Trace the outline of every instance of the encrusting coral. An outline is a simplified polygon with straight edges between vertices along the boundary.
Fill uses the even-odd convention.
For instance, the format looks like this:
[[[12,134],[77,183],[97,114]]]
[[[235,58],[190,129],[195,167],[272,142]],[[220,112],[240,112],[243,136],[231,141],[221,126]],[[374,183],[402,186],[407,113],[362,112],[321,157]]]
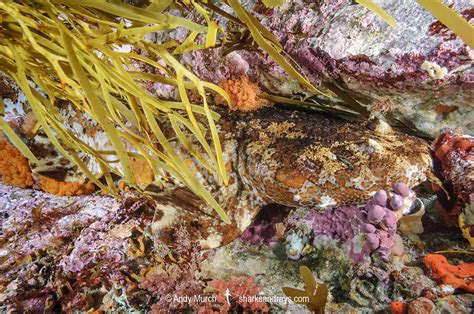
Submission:
[[[474,282],[471,277],[474,277],[474,263],[463,263],[458,265],[454,265],[450,264],[445,256],[438,254],[429,254],[425,256],[424,261],[425,264],[431,271],[432,278],[440,284],[452,285],[455,288],[460,288],[469,292],[474,293]]]
[[[270,106],[271,102],[265,99],[260,96],[262,92],[259,87],[256,83],[251,82],[247,76],[242,76],[238,78],[226,80],[218,85],[227,92],[231,100],[230,107],[232,110],[247,111],[251,111],[256,110],[263,107]],[[217,94],[216,102],[220,104],[225,104],[225,101],[223,97]]]
[[[17,186],[24,188],[31,187],[34,183],[30,168],[27,159],[11,144],[4,140],[0,140],[0,177],[5,184]]]

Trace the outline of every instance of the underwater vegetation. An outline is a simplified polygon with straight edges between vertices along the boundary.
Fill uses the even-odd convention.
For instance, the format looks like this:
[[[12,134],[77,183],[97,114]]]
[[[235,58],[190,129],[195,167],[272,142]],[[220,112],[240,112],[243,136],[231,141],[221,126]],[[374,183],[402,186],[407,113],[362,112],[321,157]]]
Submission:
[[[472,65],[471,11],[437,1],[418,1],[390,8],[397,21],[380,7],[390,3],[382,1],[187,0],[177,1],[54,0],[0,1],[0,185],[0,312],[177,313],[305,313],[389,312],[398,313],[466,313],[474,311],[474,276],[473,137],[454,126],[449,117],[460,114],[457,103],[443,102],[444,76],[459,85],[459,98],[473,98],[461,88],[469,85]],[[357,45],[372,44],[365,32],[385,38],[386,22],[395,27],[406,12],[421,14],[430,30],[441,34],[424,47],[417,39],[409,44],[428,50],[437,58],[408,53],[396,60],[401,67],[380,67]],[[434,141],[409,125],[392,124],[395,111],[407,109],[394,94],[407,92],[406,81],[411,91],[441,99],[424,121],[447,125]],[[339,43],[352,36],[355,47],[328,45],[332,53],[343,47],[344,60],[320,48],[320,37],[333,37],[335,31]],[[375,102],[369,105],[367,92],[349,92],[346,83],[373,89]],[[382,59],[399,48],[396,35],[381,54]],[[270,85],[278,84],[289,93],[273,93]],[[385,84],[393,86],[381,97],[377,88]],[[355,73],[344,82],[340,69]],[[362,26],[361,37],[347,29]],[[221,68],[223,58],[232,61],[230,68]],[[215,72],[209,75],[207,65],[215,65]],[[416,84],[425,79],[430,88]],[[436,22],[422,7],[438,18]]]
[[[224,30],[212,20],[211,14],[221,14],[248,30],[251,38],[296,80],[314,92],[319,92],[283,56],[282,48],[268,31],[236,1],[225,2],[237,15],[233,16],[208,1],[186,1],[152,2],[142,9],[123,3],[94,0],[80,2],[66,1],[6,1],[1,3],[2,22],[1,69],[17,82],[25,94],[37,120],[37,124],[47,135],[56,149],[83,172],[91,182],[112,194],[117,195],[112,179],[112,174],[121,176],[129,186],[139,189],[132,174],[129,153],[125,148],[124,141],[131,144],[136,152],[142,155],[154,171],[155,180],[159,181],[158,168],[172,174],[213,207],[225,222],[229,220],[218,204],[190,173],[189,168],[176,154],[160,126],[160,120],[172,121],[174,132],[188,150],[195,152],[182,132],[183,128],[189,130],[206,153],[200,158],[209,160],[208,169],[216,179],[227,185],[227,177],[215,122],[218,116],[209,109],[208,91],[213,91],[228,102],[228,95],[218,86],[202,81],[179,62],[175,56],[190,50],[209,48],[228,44]],[[57,100],[67,100],[77,109],[90,115],[106,133],[112,145],[120,166],[113,165],[104,153],[94,149],[82,141],[73,133],[63,127],[64,122],[56,106]],[[141,85],[151,81],[178,87],[179,101],[162,100],[148,94]],[[158,45],[144,41],[145,35],[152,32],[170,31],[179,27],[190,32],[184,42],[169,41]],[[2,119],[2,128],[14,145],[32,162],[39,161]],[[207,22],[204,26],[183,17],[166,13],[170,8],[185,11],[195,10]],[[100,173],[91,173],[84,156],[93,159],[100,167]],[[210,139],[196,119],[195,115],[205,115]],[[196,91],[200,96],[200,104],[190,103],[189,91]],[[138,73],[138,64],[154,68],[154,73]],[[106,178],[106,184],[100,181],[100,177]],[[204,43],[198,42],[204,36]]]
[[[130,157],[122,141],[127,141],[145,158],[152,168],[167,169],[215,207],[225,221],[227,217],[206,190],[201,187],[182,160],[178,158],[159,126],[159,119],[174,119],[176,127],[188,127],[199,137],[210,161],[216,179],[227,181],[218,137],[214,122],[215,117],[208,108],[205,90],[209,89],[228,97],[218,86],[201,81],[182,66],[168,49],[174,46],[176,53],[185,48],[174,41],[161,45],[145,44],[142,38],[149,32],[184,27],[192,32],[190,40],[199,33],[208,33],[204,47],[210,47],[215,45],[218,28],[210,19],[207,27],[170,14],[160,13],[167,8],[153,5],[154,11],[138,8],[122,3],[110,3],[103,1],[87,1],[83,2],[63,1],[48,2],[40,1],[8,1],[0,3],[0,10],[2,14],[1,50],[2,60],[0,68],[17,82],[26,96],[40,128],[49,138],[56,149],[83,172],[91,182],[112,194],[117,195],[116,190],[111,178],[112,173],[124,178],[130,186],[137,187],[130,165]],[[93,149],[64,127],[64,120],[56,106],[57,100],[66,100],[78,110],[89,114],[107,134],[120,165],[114,167],[102,152]],[[142,80],[158,81],[177,86],[182,98],[180,102],[171,102],[158,99],[148,94],[141,85]],[[14,145],[30,160],[38,163],[37,159],[2,119],[2,128]],[[203,114],[206,118],[212,140],[205,140],[203,131],[196,122],[195,114]],[[188,89],[195,89],[202,97],[202,106],[198,109],[190,103],[186,94]],[[141,62],[159,70],[161,74],[148,75],[137,73],[135,64]],[[101,173],[91,173],[84,159],[83,153],[100,165]],[[137,49],[146,49],[151,56],[147,58],[137,53]],[[199,8],[206,18],[208,13],[193,1],[193,6]],[[107,185],[98,180],[102,176],[106,178]],[[42,92],[30,85],[29,80],[33,82]],[[127,28],[124,18],[130,23]],[[164,148],[158,151],[157,144]]]
[[[173,131],[189,151],[195,153],[197,144],[203,148],[201,159],[209,159],[208,170],[226,185],[227,178],[215,121],[219,117],[207,106],[212,100],[211,92],[229,102],[227,92],[215,85],[203,81],[183,66],[176,57],[186,52],[223,46],[234,50],[256,49],[265,52],[284,70],[299,83],[313,93],[319,92],[291,60],[273,35],[237,1],[221,1],[214,3],[206,1],[178,1],[141,3],[141,8],[120,2],[110,3],[97,0],[78,3],[67,1],[25,1],[3,1],[0,10],[5,17],[2,21],[2,57],[1,70],[17,81],[25,93],[37,120],[35,131],[41,130],[46,133],[57,150],[71,162],[77,165],[92,183],[114,195],[119,195],[111,177],[118,174],[130,187],[142,190],[131,171],[130,150],[125,148],[124,142],[129,143],[135,153],[142,155],[153,171],[155,181],[159,184],[160,178],[157,168],[172,174],[213,207],[226,222],[228,218],[206,189],[195,180],[187,165],[178,158],[160,126],[161,120],[173,121]],[[104,130],[114,149],[115,156],[98,150],[85,143],[73,132],[64,128],[63,118],[56,108],[57,100],[67,100],[77,109],[90,115]],[[466,31],[473,29],[467,22],[437,1],[430,3],[419,2],[470,44]],[[179,100],[173,101],[151,97],[141,85],[148,82],[157,82],[178,88]],[[179,28],[187,29],[188,34],[183,42],[171,41],[155,44],[144,40],[147,34],[173,30]],[[30,161],[39,161],[15,133],[2,120],[1,127],[12,142]],[[205,25],[201,25],[183,15],[170,15],[169,10],[198,13]],[[228,29],[215,23],[213,16],[221,16],[238,26]],[[382,10],[371,1],[359,1],[363,5],[390,20]],[[191,146],[181,130],[186,129],[199,140]],[[207,131],[197,121],[195,115],[205,115]],[[98,163],[101,172],[90,172],[89,162]],[[153,69],[152,73],[139,73],[138,68],[144,65]],[[264,4],[273,7],[284,5],[281,1],[268,1]],[[198,104],[190,101],[192,91],[200,95]],[[347,100],[352,110],[361,111],[353,101]],[[304,105],[306,102],[288,99],[289,103]],[[267,98],[283,100],[274,95]],[[348,98],[331,89],[340,97]],[[116,157],[119,163],[110,163]],[[97,96],[94,90],[101,91]]]
[[[326,301],[327,303],[328,290],[327,286],[323,284],[318,284],[316,279],[309,268],[305,266],[300,266],[299,271],[304,283],[304,290],[297,289],[288,287],[284,287],[283,290],[286,296],[293,300],[296,300],[296,297],[307,297],[309,301],[304,302],[304,301],[295,302],[300,304],[304,304],[312,313],[324,313],[325,307]]]

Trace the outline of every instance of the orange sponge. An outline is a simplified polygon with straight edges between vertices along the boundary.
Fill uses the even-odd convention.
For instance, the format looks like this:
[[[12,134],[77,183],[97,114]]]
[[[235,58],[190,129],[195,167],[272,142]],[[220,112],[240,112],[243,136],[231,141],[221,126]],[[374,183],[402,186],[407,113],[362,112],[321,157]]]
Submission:
[[[231,101],[230,105],[232,110],[247,111],[251,111],[267,106],[271,104],[268,100],[260,97],[261,91],[257,84],[250,82],[247,76],[241,76],[240,78],[232,80],[226,80],[218,85],[223,89],[229,94]],[[218,94],[216,102],[220,104],[225,104],[225,100]]]
[[[0,177],[5,184],[17,186],[24,188],[31,187],[34,182],[28,162],[27,158],[26,158],[12,145],[8,142],[4,140],[0,140]]]
[[[27,158],[22,155],[14,146],[7,141],[0,139],[0,177],[4,184],[18,186],[22,188],[26,188],[31,187],[35,183]],[[63,196],[69,196],[91,194],[95,189],[95,185],[92,183],[75,183],[58,181],[54,179],[39,175],[40,184],[42,190],[48,193]]]
[[[433,279],[440,284],[444,284],[451,285],[456,288],[460,288],[472,293],[474,290],[474,280],[471,278],[474,277],[474,263],[465,263],[458,265],[451,265],[443,255],[435,254],[429,254],[425,256],[424,261],[425,265],[431,269]]]
[[[46,177],[39,174],[39,178],[42,190],[48,193],[60,196],[71,196],[84,195],[91,194],[95,189],[95,185],[92,183],[86,183],[66,182],[58,181],[52,178]]]
[[[408,304],[406,302],[400,301],[394,301],[392,302],[391,302],[390,306],[392,313],[393,314],[403,314],[407,313],[408,308]]]

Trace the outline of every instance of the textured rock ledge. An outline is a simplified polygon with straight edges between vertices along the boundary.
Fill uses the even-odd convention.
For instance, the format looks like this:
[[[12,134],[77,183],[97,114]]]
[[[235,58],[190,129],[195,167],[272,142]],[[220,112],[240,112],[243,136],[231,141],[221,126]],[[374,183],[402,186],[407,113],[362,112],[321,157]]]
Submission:
[[[317,85],[329,81],[337,83],[369,108],[374,115],[385,114],[393,121],[398,120],[433,137],[444,127],[462,127],[466,133],[474,131],[474,113],[472,109],[474,80],[473,60],[474,52],[414,1],[406,1],[401,6],[399,1],[387,0],[375,1],[397,20],[399,28],[392,28],[379,18],[359,5],[350,5],[351,0],[317,1],[289,1],[281,8],[269,10],[253,1],[248,1],[246,5],[277,38],[293,58],[297,61],[313,83]],[[255,53],[240,51],[224,56],[219,48],[188,53],[183,59],[200,77],[216,83],[245,74],[249,76],[269,92],[288,96],[305,94],[301,87],[287,76],[272,60],[263,58]],[[467,1],[449,1],[455,10],[469,20],[473,18],[474,11]],[[160,94],[170,92],[161,86],[154,86]],[[185,39],[185,34],[177,33],[171,34],[179,40]]]

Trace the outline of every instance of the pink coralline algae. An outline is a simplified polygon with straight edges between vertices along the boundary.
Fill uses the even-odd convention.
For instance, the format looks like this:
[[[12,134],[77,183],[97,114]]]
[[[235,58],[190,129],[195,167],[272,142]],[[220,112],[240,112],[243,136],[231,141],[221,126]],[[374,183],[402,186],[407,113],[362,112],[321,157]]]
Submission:
[[[253,224],[246,229],[241,235],[240,239],[245,242],[252,245],[260,245],[262,244],[269,245],[275,242],[278,238],[277,233],[277,228],[276,224],[282,222],[286,216],[287,208],[282,206],[272,205],[271,206],[265,207],[260,214]]]
[[[401,210],[404,205],[405,198],[409,196],[411,192],[409,188],[403,183],[397,183],[393,185],[391,196],[384,190],[378,191],[368,203],[364,207],[350,206],[344,206],[332,208],[323,212],[313,212],[304,217],[310,224],[312,229],[316,235],[324,235],[342,241],[350,241],[351,248],[350,255],[351,259],[355,262],[361,261],[366,256],[374,252],[378,252],[384,259],[388,259],[391,253],[397,228],[397,223],[398,217],[396,212]]]
[[[264,223],[249,226],[241,235],[241,240],[252,245],[271,244],[270,243],[276,232],[274,223],[270,222],[262,222]]]
[[[354,238],[354,227],[359,227],[359,221],[355,215],[359,212],[359,208],[355,206],[345,206],[327,210],[324,212],[313,212],[306,216],[306,220],[311,222],[313,231],[318,235],[326,235],[341,240],[348,240]]]
[[[176,232],[176,242],[173,248],[168,248],[169,253],[164,256],[162,251],[157,253],[166,263],[160,267],[156,266],[151,268],[141,280],[140,287],[151,292],[153,296],[158,298],[158,302],[152,306],[152,313],[161,313],[165,312],[189,309],[197,306],[191,296],[202,294],[204,284],[200,279],[199,265],[203,258],[200,252],[200,247],[196,242],[192,241],[189,233],[183,226],[179,226]],[[172,295],[178,297],[171,300],[166,300],[166,295]],[[189,297],[190,302],[180,302],[180,297],[181,299]],[[170,253],[174,260],[169,258]]]
[[[258,294],[262,289],[262,287],[256,284],[254,277],[241,276],[237,277],[232,277],[230,281],[225,281],[221,279],[213,280],[209,285],[209,290],[213,291],[218,294],[217,297],[217,304],[213,304],[204,306],[199,309],[199,313],[203,314],[206,313],[219,313],[238,312],[265,313],[269,312],[269,308],[267,304],[256,298]],[[228,290],[230,294],[228,303],[225,294]]]

